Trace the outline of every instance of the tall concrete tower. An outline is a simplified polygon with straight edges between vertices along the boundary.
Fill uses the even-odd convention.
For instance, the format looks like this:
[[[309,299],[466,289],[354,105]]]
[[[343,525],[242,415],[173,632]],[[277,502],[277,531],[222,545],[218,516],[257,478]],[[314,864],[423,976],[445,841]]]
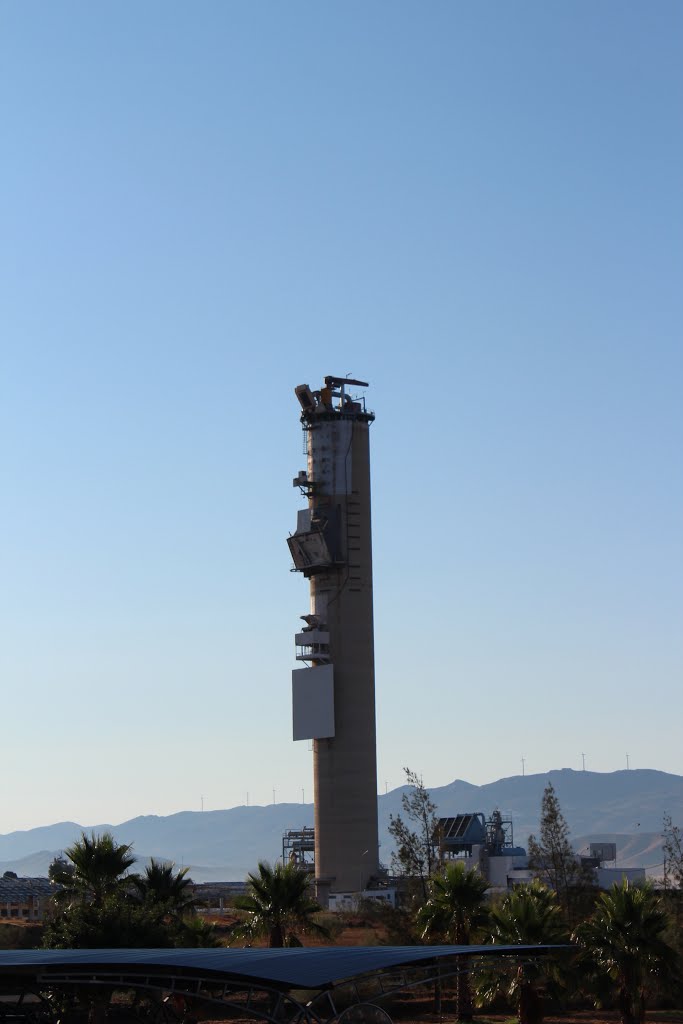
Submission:
[[[308,665],[293,671],[293,711],[294,739],[313,739],[315,823],[315,869],[317,898],[326,906],[330,892],[357,892],[378,872],[378,840],[369,438],[369,426],[375,415],[365,410],[364,399],[354,399],[346,389],[367,386],[364,382],[327,376],[321,390],[312,392],[307,384],[296,387],[295,393],[302,408],[301,421],[306,435],[307,467],[293,481],[308,498],[308,507],[299,512],[296,532],[287,539],[295,566],[310,582],[310,613],[302,617],[307,625],[296,636],[297,660]]]

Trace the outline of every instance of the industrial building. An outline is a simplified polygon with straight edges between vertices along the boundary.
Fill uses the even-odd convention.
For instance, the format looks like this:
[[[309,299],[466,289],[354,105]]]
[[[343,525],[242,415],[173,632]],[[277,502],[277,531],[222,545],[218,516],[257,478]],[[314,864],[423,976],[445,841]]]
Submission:
[[[495,811],[487,820],[482,812],[461,813],[454,816],[439,819],[439,845],[441,862],[445,864],[456,859],[466,859],[468,867],[477,868],[489,882],[492,890],[505,890],[532,878],[527,866],[528,860],[525,849],[514,845],[512,820],[503,818],[499,811]]]
[[[579,857],[583,866],[594,869],[596,884],[603,890],[609,889],[614,883],[619,884],[625,880],[632,884],[643,884],[646,880],[646,871],[644,867],[619,867],[617,863],[617,845],[613,842],[590,842],[588,856]]]
[[[45,908],[57,889],[47,877],[18,877],[14,872],[6,871],[0,878],[0,919],[29,922],[37,922],[43,919]]]
[[[282,845],[282,864],[294,864],[302,870],[313,873],[315,866],[314,860],[315,848],[315,831],[313,827],[305,826],[300,829],[289,829],[283,834]]]
[[[519,884],[531,881],[534,875],[528,866],[528,857],[525,848],[514,845],[512,819],[504,818],[498,810],[487,819],[482,813],[467,813],[439,819],[440,860],[443,865],[455,859],[465,859],[468,867],[477,868],[488,881],[491,893],[510,889]],[[609,889],[613,883],[626,879],[633,884],[643,883],[647,875],[643,867],[621,868],[616,865],[617,850],[615,843],[592,843],[588,856],[576,856],[583,866],[592,869],[595,884],[602,889]]]
[[[296,637],[296,660],[304,665],[292,672],[293,704],[293,738],[313,742],[315,847],[314,852],[316,896],[325,907],[330,903],[330,894],[365,890],[379,870],[378,842],[372,563],[369,430],[374,418],[355,389],[368,387],[363,381],[327,376],[319,391],[302,384],[295,388],[306,445],[307,465],[293,480],[308,502],[298,513],[296,531],[287,538],[295,571],[300,571],[309,583],[309,610],[301,616],[305,624]]]

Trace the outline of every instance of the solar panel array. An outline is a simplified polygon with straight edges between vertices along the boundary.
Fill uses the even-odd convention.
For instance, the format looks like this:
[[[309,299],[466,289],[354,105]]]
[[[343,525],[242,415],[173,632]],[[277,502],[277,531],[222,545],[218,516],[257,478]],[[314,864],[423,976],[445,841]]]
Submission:
[[[463,813],[453,817],[441,818],[439,822],[444,839],[464,839],[481,842],[485,842],[485,828],[481,815],[474,813]]]
[[[26,903],[31,899],[43,899],[55,893],[55,888],[46,877],[21,877],[15,878],[4,875],[0,877],[0,904],[21,904]]]

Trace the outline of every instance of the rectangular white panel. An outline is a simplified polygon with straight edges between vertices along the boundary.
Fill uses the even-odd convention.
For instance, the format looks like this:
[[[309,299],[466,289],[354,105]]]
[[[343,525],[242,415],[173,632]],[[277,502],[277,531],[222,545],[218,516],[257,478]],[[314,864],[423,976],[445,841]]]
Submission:
[[[335,736],[333,665],[326,665],[317,667],[292,670],[293,736],[293,740],[330,738]]]

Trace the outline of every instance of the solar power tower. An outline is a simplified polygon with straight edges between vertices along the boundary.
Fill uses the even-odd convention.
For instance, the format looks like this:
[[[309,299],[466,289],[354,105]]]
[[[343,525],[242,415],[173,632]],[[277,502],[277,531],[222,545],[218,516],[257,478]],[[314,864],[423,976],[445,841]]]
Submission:
[[[375,414],[366,410],[364,399],[351,396],[348,390],[368,386],[363,381],[327,376],[319,392],[301,384],[296,389],[306,441],[307,467],[293,481],[308,498],[307,507],[298,513],[296,532],[287,539],[295,567],[309,580],[310,609],[301,632],[296,635],[296,659],[307,666],[293,671],[293,739],[313,740],[315,828],[315,875],[317,898],[326,906],[330,893],[361,891],[378,871],[378,839],[369,432]]]

